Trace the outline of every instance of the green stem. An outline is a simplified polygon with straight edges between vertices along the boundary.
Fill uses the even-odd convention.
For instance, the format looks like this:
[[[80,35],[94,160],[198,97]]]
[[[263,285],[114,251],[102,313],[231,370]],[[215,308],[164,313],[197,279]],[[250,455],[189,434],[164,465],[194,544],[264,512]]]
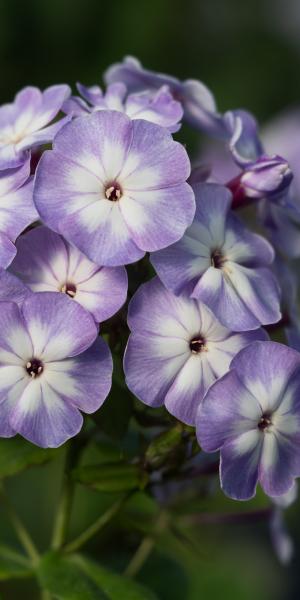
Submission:
[[[135,553],[127,567],[124,572],[124,576],[125,575],[132,578],[136,576],[150,555],[156,543],[157,536],[163,532],[166,528],[168,523],[168,516],[166,512],[162,511],[157,520],[156,525],[154,529],[153,535],[149,535],[144,538],[138,547]]]
[[[67,449],[63,478],[62,487],[56,515],[53,530],[51,547],[55,550],[60,549],[65,542],[67,536],[73,500],[75,486],[75,482],[70,478],[70,472],[76,463],[78,459],[81,448],[81,445],[77,445],[77,441],[71,440]]]
[[[51,598],[52,598],[50,593],[46,590],[42,590],[41,595],[41,600],[51,600]]]
[[[155,545],[155,539],[150,536],[146,536],[142,541],[130,562],[124,572],[124,575],[134,578],[139,571],[148,558],[152,551]]]
[[[40,556],[30,535],[25,527],[7,495],[4,490],[3,485],[1,485],[0,492],[0,498],[5,507],[15,531],[18,538],[26,553],[31,560],[34,565],[35,565],[39,562]]]
[[[116,502],[103,514],[89,527],[85,531],[72,541],[64,547],[64,551],[68,553],[76,551],[88,541],[104,527],[119,511],[126,501],[130,495],[126,495],[126,496],[120,499]]]

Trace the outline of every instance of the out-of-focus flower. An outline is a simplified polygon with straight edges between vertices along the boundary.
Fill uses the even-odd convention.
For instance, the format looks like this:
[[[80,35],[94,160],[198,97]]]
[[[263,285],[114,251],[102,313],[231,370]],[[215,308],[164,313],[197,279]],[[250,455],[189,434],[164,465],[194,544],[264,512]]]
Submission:
[[[223,491],[230,497],[240,500],[249,499],[255,495],[256,486],[259,481],[266,494],[272,497],[283,495],[291,489],[294,483],[294,478],[300,475],[300,354],[294,350],[275,342],[253,342],[238,353],[230,364],[230,371],[211,387],[199,408],[197,418],[197,433],[200,444],[205,451],[212,452],[221,449],[220,478]]]
[[[259,235],[249,232],[233,213],[230,214],[231,194],[225,187],[212,184],[197,184],[193,187],[196,197],[196,214],[193,224],[189,227],[180,241],[165,249],[151,255],[151,261],[163,283],[176,294],[187,294],[202,301],[210,307],[222,324],[234,331],[244,331],[257,328],[262,324],[274,323],[280,319],[279,300],[279,288],[273,274],[268,267],[274,259],[274,252],[269,243]]]
[[[194,193],[186,181],[190,171],[190,163],[186,152],[182,145],[174,141],[166,129],[144,120],[130,120],[128,116],[116,111],[98,111],[86,117],[79,117],[64,127],[55,139],[53,150],[43,154],[36,173],[34,195],[36,206],[45,224],[62,235],[72,244],[76,246],[94,262],[102,266],[115,266],[133,262],[142,257],[146,251],[156,250],[165,247],[181,238],[185,230],[192,222],[195,210]]]
[[[180,125],[178,124],[182,117],[183,111],[180,102],[174,99],[167,86],[163,86],[156,91],[145,91],[133,94],[128,94],[125,83],[119,83],[110,84],[104,94],[99,86],[86,87],[81,84],[77,84],[77,88],[83,99],[79,97],[70,97],[64,104],[62,108],[63,112],[75,116],[79,116],[100,110],[116,110],[125,113],[132,119],[144,119],[167,128],[172,132],[178,131]]]
[[[278,152],[287,159],[292,169],[294,177],[290,187],[285,198],[281,199],[281,204],[277,205],[271,204],[266,201],[261,202],[259,215],[263,224],[267,231],[274,246],[287,256],[291,258],[296,258],[300,256],[300,179],[299,175],[300,129],[300,111],[296,110],[287,111],[269,123],[262,131],[262,137],[265,146],[268,152]]]
[[[76,248],[67,243],[61,236],[41,225],[21,236],[17,242],[17,254],[11,266],[11,270],[17,275],[34,291],[42,291],[63,292],[80,304],[93,315],[96,321],[100,322],[112,316],[126,302],[127,292],[127,275],[125,267],[100,267],[91,261]]]
[[[29,149],[52,141],[55,135],[59,130],[69,119],[69,116],[49,126],[60,110],[63,103],[70,94],[71,91],[68,85],[56,85],[48,88],[42,93],[37,87],[26,87],[16,95],[13,103],[6,104],[0,107],[0,169],[14,168],[22,164],[28,156]]]
[[[11,263],[16,253],[16,248],[14,243],[19,234],[29,225],[39,218],[34,205],[32,196],[33,188],[33,180],[29,178],[30,170],[30,161],[28,158],[22,167],[14,169],[9,169],[0,171],[0,267],[5,268]]]
[[[227,137],[228,133],[227,128],[222,115],[217,113],[215,101],[211,92],[204,84],[197,80],[191,79],[182,82],[175,77],[145,69],[137,59],[131,56],[126,56],[122,63],[117,63],[111,66],[105,73],[104,78],[107,84],[122,82],[126,85],[128,90],[134,92],[141,92],[147,90],[158,90],[163,86],[167,85],[174,99],[180,102],[183,107],[186,120],[193,126],[210,134],[219,137]]]
[[[108,347],[99,337],[96,341],[97,329],[93,319],[78,303],[72,301],[65,295],[57,293],[35,293],[26,298],[20,308],[13,302],[0,302],[0,378],[1,382],[0,399],[1,412],[0,437],[10,437],[18,433],[30,441],[42,447],[57,447],[80,431],[83,421],[80,410],[90,414],[98,409],[105,400],[111,386],[112,361]]]
[[[183,297],[176,297],[164,287],[157,277],[139,288],[129,305],[128,322],[131,332],[125,354],[124,363],[127,384],[130,390],[146,404],[153,406],[165,405],[169,412],[185,423],[194,425],[197,409],[209,387],[228,370],[231,359],[242,348],[255,339],[266,339],[266,334],[261,330],[242,333],[233,333],[221,325],[210,310],[199,301]]]
[[[270,533],[274,549],[279,560],[284,565],[289,563],[293,555],[294,547],[293,541],[286,527],[284,515],[284,510],[296,501],[298,489],[296,481],[292,488],[287,493],[282,496],[274,497],[273,500],[275,507],[272,514],[270,524]]]

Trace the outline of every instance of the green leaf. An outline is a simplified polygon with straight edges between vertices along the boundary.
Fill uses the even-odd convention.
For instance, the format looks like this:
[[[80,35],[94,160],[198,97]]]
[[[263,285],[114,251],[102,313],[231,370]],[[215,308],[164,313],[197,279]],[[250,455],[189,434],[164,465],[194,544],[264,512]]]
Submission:
[[[109,598],[100,587],[99,583],[95,581],[78,568],[78,566],[69,558],[53,553],[49,553],[43,557],[38,567],[37,574],[39,582],[42,588],[46,590],[58,600],[109,600]]]
[[[102,588],[110,600],[157,600],[157,599],[154,593],[143,586],[126,577],[113,572],[102,566],[78,554],[72,557],[72,561],[78,568],[80,570],[88,576]]]
[[[59,450],[55,449],[44,449],[34,445],[22,438],[18,436],[10,439],[0,439],[0,479],[3,478],[14,475],[33,465],[39,465],[57,457]]]
[[[89,486],[96,490],[103,492],[121,492],[136,489],[143,489],[147,483],[148,477],[140,468],[138,465],[128,464],[122,461],[103,464],[82,466],[72,470],[72,478],[76,481]]]
[[[26,558],[16,552],[12,549],[7,546],[0,545],[0,581],[13,578],[13,579],[18,578],[26,577],[31,575],[31,570]]]

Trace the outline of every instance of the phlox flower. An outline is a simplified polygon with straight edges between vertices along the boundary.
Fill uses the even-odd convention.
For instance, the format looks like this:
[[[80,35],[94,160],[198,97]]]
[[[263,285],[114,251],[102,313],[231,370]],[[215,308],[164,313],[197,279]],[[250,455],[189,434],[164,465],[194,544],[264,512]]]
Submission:
[[[77,88],[82,97],[71,96],[64,104],[62,109],[65,113],[74,116],[78,116],[90,113],[99,110],[116,110],[125,113],[132,119],[144,119],[167,128],[172,132],[177,131],[181,125],[177,125],[181,119],[183,114],[183,110],[179,101],[175,100],[166,85],[163,86],[156,91],[145,90],[145,91],[129,95],[125,83],[120,82],[109,85],[104,94],[99,86],[95,86],[87,87],[81,84],[77,84]]]
[[[242,348],[255,339],[266,339],[266,335],[261,329],[253,332],[233,333],[221,325],[209,308],[197,300],[173,295],[170,291],[166,290],[157,277],[140,287],[129,304],[128,323],[131,331],[124,358],[124,367],[128,388],[145,404],[156,407],[164,404],[170,413],[185,423],[194,425],[198,406],[211,385],[228,370],[231,359]]]
[[[262,324],[274,323],[280,319],[279,300],[279,287],[274,276],[269,267],[274,259],[274,252],[270,244],[262,237],[249,231],[230,209],[232,197],[227,188],[214,184],[194,184],[196,200],[196,215],[193,223],[187,230],[181,240],[165,249],[151,255],[151,262],[165,286],[177,294],[186,294],[203,302],[209,306],[223,325],[234,331],[245,331],[257,328]]]
[[[79,432],[82,426],[83,418],[80,412],[91,413],[97,410],[105,400],[111,386],[112,360],[108,347],[104,341],[97,337],[97,329],[93,318],[77,303],[72,301],[63,293],[31,293],[19,307],[15,302],[0,302],[0,437],[10,437],[18,433],[30,441],[42,447],[57,447]]]
[[[300,354],[294,350],[275,342],[253,342],[237,354],[231,363],[230,370],[210,388],[198,411],[196,424],[198,440],[204,451],[213,452],[220,449],[220,475],[221,485],[225,494],[235,499],[244,500],[249,499],[255,495],[257,483],[261,485],[266,494],[272,497],[284,495],[293,487],[295,477],[300,476]]]
[[[0,169],[13,168],[22,164],[27,158],[29,149],[52,141],[54,136],[59,130],[69,119],[68,117],[61,120],[51,125],[51,123],[58,113],[63,103],[70,94],[70,88],[66,85],[54,85],[41,92],[38,88],[28,86],[19,92],[12,103],[7,104],[0,106]]]
[[[102,266],[116,266],[137,261],[148,251],[165,247],[181,238],[185,230],[192,221],[195,209],[194,194],[186,180],[190,172],[189,159],[183,146],[173,140],[171,135],[166,129],[144,120],[130,120],[128,116],[116,111],[98,111],[88,116],[76,118],[59,132],[54,141],[53,150],[44,153],[39,163],[35,177],[34,200],[38,211],[45,224],[55,231],[61,234],[94,262]]]
[[[22,166],[15,169],[0,170],[0,268],[6,268],[11,263],[16,253],[15,240],[25,228],[38,219],[38,215],[34,206],[32,197],[33,189],[33,180],[29,177],[30,171],[30,161],[28,158]]]
[[[80,304],[93,315],[96,321],[100,322],[112,316],[126,302],[127,290],[127,275],[125,267],[100,267],[91,261],[76,248],[72,246],[58,234],[43,226],[39,226],[20,237],[17,242],[17,255],[11,266],[11,270],[33,291],[48,291],[65,293],[72,299]]]

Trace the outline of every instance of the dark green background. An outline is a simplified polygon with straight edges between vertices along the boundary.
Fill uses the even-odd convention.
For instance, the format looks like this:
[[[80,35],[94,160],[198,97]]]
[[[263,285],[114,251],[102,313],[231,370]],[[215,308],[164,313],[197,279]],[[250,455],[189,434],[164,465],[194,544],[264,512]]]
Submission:
[[[171,73],[182,78],[192,77],[202,79],[215,93],[220,110],[244,106],[254,112],[261,124],[285,107],[298,104],[300,94],[300,6],[297,0],[250,1],[238,0],[179,1],[171,0],[112,0],[105,2],[94,0],[0,0],[0,102],[8,102],[21,87],[30,84],[42,86],[65,82],[73,85],[78,80],[87,84],[100,83],[102,71],[111,63],[121,59],[124,54],[135,54],[147,67]],[[199,552],[183,552],[174,546],[170,548],[167,541],[152,558],[141,573],[141,579],[153,586],[162,600],[206,600],[218,598],[234,600],[282,600],[298,598],[298,573],[300,538],[299,503],[289,511],[289,523],[298,549],[291,567],[282,569],[273,554],[265,525],[233,526],[211,531],[207,528],[199,534]],[[22,515],[42,546],[46,546],[57,493],[58,464],[36,468],[11,480],[9,490]],[[78,531],[99,513],[98,495],[79,493],[73,530]],[[0,592],[5,600],[35,600],[36,596],[29,583],[19,584],[0,584]],[[1,537],[8,542],[12,536],[2,511],[0,517]],[[92,548],[105,555],[100,539]]]

